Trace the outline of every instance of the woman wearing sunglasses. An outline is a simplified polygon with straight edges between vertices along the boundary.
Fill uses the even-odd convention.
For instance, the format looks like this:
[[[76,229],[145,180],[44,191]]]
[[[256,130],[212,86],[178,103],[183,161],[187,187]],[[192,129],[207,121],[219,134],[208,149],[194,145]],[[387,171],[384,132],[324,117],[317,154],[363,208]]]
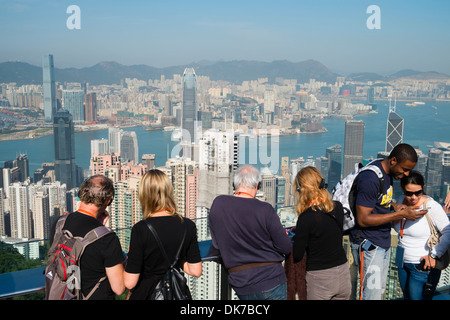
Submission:
[[[405,300],[431,300],[436,286],[439,281],[441,271],[434,268],[436,256],[440,256],[445,251],[448,244],[439,243],[441,250],[436,245],[431,252],[427,244],[431,232],[426,216],[414,221],[408,220],[401,220],[394,223],[394,229],[399,233],[399,243],[397,248],[396,263],[398,267],[399,280]],[[426,210],[437,230],[441,233],[444,228],[449,224],[449,220],[442,207],[442,206],[424,193],[424,177],[418,172],[413,170],[399,181],[404,195],[398,202],[407,206],[411,206]],[[449,238],[448,232],[444,232],[440,242],[447,242]]]

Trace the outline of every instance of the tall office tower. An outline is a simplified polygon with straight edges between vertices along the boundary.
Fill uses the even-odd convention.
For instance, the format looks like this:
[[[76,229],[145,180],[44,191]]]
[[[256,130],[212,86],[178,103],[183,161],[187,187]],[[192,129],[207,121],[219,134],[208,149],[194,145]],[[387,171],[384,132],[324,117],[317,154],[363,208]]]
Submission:
[[[275,110],[275,93],[272,87],[270,89],[265,91],[264,94],[264,121],[268,124],[273,124],[273,118]]]
[[[54,116],[57,111],[56,86],[55,84],[54,71],[53,55],[44,55],[42,60],[43,80],[43,85],[44,107],[44,118],[46,122],[52,122]]]
[[[367,102],[365,102],[373,108],[371,109],[375,109],[376,105],[377,105],[375,101],[375,92],[374,87],[371,87],[367,89]]]
[[[364,130],[364,122],[361,120],[347,120],[345,126],[344,154],[344,162],[343,175],[344,177],[351,173],[355,170],[355,163],[362,163],[363,152]]]
[[[85,122],[84,98],[84,92],[81,90],[64,90],[62,95],[63,103],[63,108],[71,113],[74,123],[80,123],[80,124]]]
[[[29,160],[26,154],[21,154],[17,156],[16,160],[14,160],[14,166],[19,168],[19,181],[24,182],[29,176]]]
[[[142,157],[142,164],[146,166],[148,171],[155,168],[155,154],[143,154]]]
[[[97,121],[97,101],[96,94],[97,93],[93,92],[85,95],[85,121],[88,122],[92,122]]]
[[[331,191],[341,179],[342,165],[342,146],[337,144],[326,149],[326,156],[328,159],[328,176],[327,180],[328,186],[328,190]]]
[[[101,139],[97,139],[91,140],[91,157],[95,154],[107,154],[109,153],[108,148],[108,140],[103,138]]]
[[[443,151],[437,148],[431,148],[428,154],[428,158],[426,174],[425,178],[426,184],[425,188],[428,195],[432,197],[440,198],[440,187],[442,184],[443,157]]]
[[[323,157],[317,157],[315,161],[315,166],[321,173],[327,184],[328,184],[328,173],[329,167],[328,158],[325,156],[321,156]]]
[[[75,163],[75,151],[74,128],[71,114],[67,111],[60,111],[55,114],[53,124],[54,147],[55,157],[54,155],[55,171],[55,180],[67,185],[65,187],[69,190],[78,185],[78,178],[77,167]]]
[[[31,238],[32,234],[31,232],[32,228],[31,221],[29,213],[29,200],[28,185],[17,182],[10,185],[9,190],[10,194],[9,201],[10,213],[11,233],[11,237],[16,238]]]
[[[396,113],[395,104],[392,108],[390,105],[390,110],[387,121],[386,143],[386,147],[385,151],[390,153],[394,147],[398,144],[402,143],[403,135],[404,119]]]
[[[110,127],[109,126],[108,131],[109,152],[109,153],[113,154],[114,153],[120,153],[120,148],[121,134],[122,130],[120,128],[116,127]]]
[[[285,201],[284,205],[288,207],[291,203],[291,194],[292,182],[289,165],[289,157],[282,157],[281,162],[280,172],[281,174],[285,179]]]
[[[195,128],[197,117],[197,99],[196,76],[195,72],[193,68],[185,68],[183,75],[183,88],[182,111],[182,122],[181,126],[183,130],[183,136],[182,140],[188,144],[195,142]]]
[[[139,154],[137,137],[135,132],[133,131],[123,131],[121,135],[120,143],[120,147],[121,163],[126,162],[133,161],[136,165],[139,161]]]

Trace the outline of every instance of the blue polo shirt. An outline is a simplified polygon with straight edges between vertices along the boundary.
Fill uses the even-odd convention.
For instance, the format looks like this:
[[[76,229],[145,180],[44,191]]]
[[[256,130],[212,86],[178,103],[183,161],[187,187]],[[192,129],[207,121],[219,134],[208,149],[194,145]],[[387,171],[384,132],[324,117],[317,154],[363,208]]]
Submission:
[[[390,208],[393,196],[393,178],[384,171],[380,159],[372,164],[379,167],[384,177],[384,185],[383,196],[378,200],[378,195],[380,187],[380,183],[376,174],[372,170],[367,170],[360,173],[358,177],[355,196],[356,198],[356,205],[360,205],[369,208],[373,208],[373,214],[386,214],[391,212]],[[391,245],[391,223],[388,223],[377,226],[364,228],[359,226],[357,223],[354,229],[350,230],[350,238],[353,243],[359,244],[366,238],[376,245],[385,249],[389,249]]]

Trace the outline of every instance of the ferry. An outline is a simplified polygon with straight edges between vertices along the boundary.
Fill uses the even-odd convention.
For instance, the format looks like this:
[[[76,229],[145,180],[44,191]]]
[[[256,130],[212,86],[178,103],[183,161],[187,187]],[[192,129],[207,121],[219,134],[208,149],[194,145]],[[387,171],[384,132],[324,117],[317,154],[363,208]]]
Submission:
[[[424,102],[414,102],[414,104],[419,105],[423,105],[426,103]]]
[[[417,105],[416,103],[406,103],[405,106],[414,107],[418,106]]]

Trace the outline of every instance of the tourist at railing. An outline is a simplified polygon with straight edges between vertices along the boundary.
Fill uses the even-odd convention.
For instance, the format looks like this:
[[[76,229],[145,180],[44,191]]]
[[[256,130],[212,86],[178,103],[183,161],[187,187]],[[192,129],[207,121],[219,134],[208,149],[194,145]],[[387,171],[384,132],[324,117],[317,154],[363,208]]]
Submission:
[[[416,171],[411,171],[409,175],[403,177],[400,181],[404,196],[397,202],[419,209],[427,210],[427,215],[431,220],[431,222],[442,235],[438,244],[431,249],[428,245],[428,241],[431,235],[430,227],[426,216],[414,221],[404,219],[397,221],[393,224],[394,228],[399,234],[399,244],[397,248],[396,261],[401,289],[406,300],[431,300],[434,292],[439,281],[441,270],[435,268],[436,262],[436,257],[441,257],[447,250],[450,239],[449,220],[441,205],[425,194],[424,189],[425,182],[423,175]]]
[[[326,188],[327,186],[319,170],[314,167],[305,167],[298,172],[293,183],[293,187],[296,204],[296,211],[299,216],[296,224],[293,248],[294,262],[301,261],[305,252],[307,253],[306,266],[306,286],[307,300],[349,300],[352,289],[348,262],[342,244],[344,211],[341,203],[333,200]]]
[[[86,298],[91,292],[90,300],[111,300],[115,299],[115,295],[121,295],[125,290],[123,279],[123,252],[118,238],[115,233],[109,233],[86,247],[83,254],[80,262],[81,282],[81,291]],[[108,218],[107,208],[113,199],[114,195],[114,187],[112,182],[107,177],[96,175],[85,180],[81,186],[78,195],[81,202],[79,208],[76,212],[70,213],[64,225],[64,230],[69,230],[74,237],[83,237],[90,231],[105,224]],[[55,225],[53,225],[50,239],[53,239],[55,232]],[[103,281],[101,281],[97,289],[93,290],[99,281],[106,276],[108,277]]]
[[[196,225],[190,219],[184,218],[177,212],[173,192],[173,187],[167,175],[158,169],[152,169],[145,174],[139,183],[139,199],[143,214],[143,219],[132,227],[130,243],[124,277],[126,287],[131,290],[130,300],[142,300],[149,299],[157,281],[168,270],[169,266],[149,228],[147,223],[151,223],[162,243],[171,264],[174,260],[185,231],[185,227],[187,223],[186,237],[180,253],[180,259],[176,266],[191,276],[199,277],[202,273],[201,257],[197,240]]]
[[[287,281],[285,271],[281,263],[291,251],[292,243],[281,223],[279,218],[273,207],[268,203],[254,199],[262,176],[257,169],[249,165],[238,168],[234,177],[235,196],[221,195],[215,198],[210,209],[209,220],[213,246],[219,250],[225,267],[228,271],[228,279],[231,286],[241,300],[249,300],[275,299],[284,300],[287,296]]]
[[[393,149],[388,157],[382,160],[374,161],[374,165],[378,166],[383,174],[384,184],[383,192],[379,196],[380,182],[375,174],[369,170],[359,173],[355,194],[356,214],[356,226],[350,232],[350,238],[353,256],[360,273],[360,300],[381,300],[385,291],[390,259],[391,237],[391,222],[403,218],[411,220],[416,220],[422,217],[427,211],[417,211],[404,205],[393,203],[393,179],[398,179],[408,175],[417,163],[417,154],[414,148],[407,144],[399,144]]]

